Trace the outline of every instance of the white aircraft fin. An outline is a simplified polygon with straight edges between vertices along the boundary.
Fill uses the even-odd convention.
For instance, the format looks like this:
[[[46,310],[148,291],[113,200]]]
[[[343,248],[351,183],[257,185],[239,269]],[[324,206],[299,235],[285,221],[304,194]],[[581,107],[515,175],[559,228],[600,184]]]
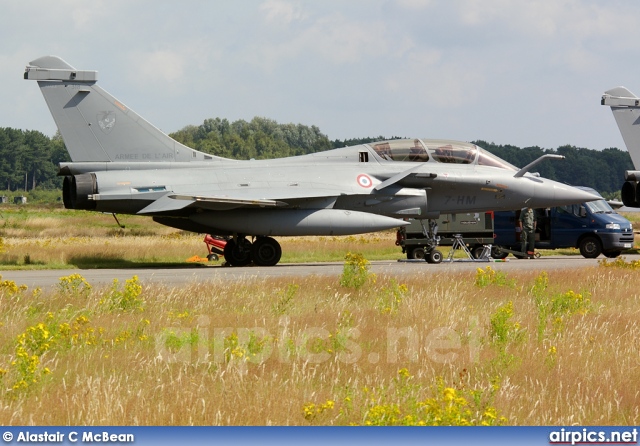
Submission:
[[[174,140],[151,124],[97,85],[97,72],[77,70],[58,56],[45,56],[31,62],[25,69],[24,79],[37,81],[64,141],[73,162],[147,162],[192,161],[215,161],[221,158],[191,149]]]
[[[630,156],[636,169],[640,170],[640,99],[634,94],[624,87],[616,87],[605,92],[601,100],[601,104],[610,106]]]

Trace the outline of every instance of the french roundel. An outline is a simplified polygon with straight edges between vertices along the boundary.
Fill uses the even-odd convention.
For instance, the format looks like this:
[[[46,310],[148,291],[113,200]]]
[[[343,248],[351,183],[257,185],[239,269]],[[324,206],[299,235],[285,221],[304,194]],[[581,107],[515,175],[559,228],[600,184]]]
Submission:
[[[372,187],[373,183],[371,179],[368,175],[364,174],[360,174],[357,178],[357,182],[361,187],[368,188]]]

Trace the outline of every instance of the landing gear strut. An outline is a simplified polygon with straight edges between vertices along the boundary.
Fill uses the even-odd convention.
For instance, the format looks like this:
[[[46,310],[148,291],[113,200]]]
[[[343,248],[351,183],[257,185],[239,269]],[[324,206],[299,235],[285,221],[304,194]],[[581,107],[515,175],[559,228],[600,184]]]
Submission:
[[[437,235],[438,227],[436,219],[429,219],[428,222],[429,227],[427,228],[424,223],[424,220],[420,220],[423,230],[423,234],[427,240],[427,244],[424,246],[425,256],[424,258],[426,262],[436,264],[442,262],[443,257],[442,252],[436,249],[439,243],[440,239]]]

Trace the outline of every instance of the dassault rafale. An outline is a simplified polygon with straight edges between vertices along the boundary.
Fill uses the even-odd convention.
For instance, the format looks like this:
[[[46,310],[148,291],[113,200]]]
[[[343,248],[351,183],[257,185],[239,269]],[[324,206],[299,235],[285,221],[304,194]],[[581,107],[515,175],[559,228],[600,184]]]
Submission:
[[[73,161],[60,164],[59,175],[64,176],[63,201],[66,208],[112,213],[147,215],[158,223],[183,230],[229,237],[223,252],[227,263],[234,266],[253,264],[271,266],[279,262],[283,250],[274,236],[345,235],[373,232],[408,225],[407,218],[426,220],[425,235],[436,240],[434,220],[440,213],[477,212],[520,209],[525,206],[542,207],[579,203],[601,198],[590,193],[540,177],[529,170],[545,158],[560,156],[548,154],[519,169],[473,144],[451,140],[405,139],[376,142],[287,158],[258,160],[232,160],[194,150],[169,137],[97,85],[97,72],[76,69],[57,56],[45,56],[28,63],[23,78],[37,81]],[[442,257],[434,248],[426,260],[436,264]]]

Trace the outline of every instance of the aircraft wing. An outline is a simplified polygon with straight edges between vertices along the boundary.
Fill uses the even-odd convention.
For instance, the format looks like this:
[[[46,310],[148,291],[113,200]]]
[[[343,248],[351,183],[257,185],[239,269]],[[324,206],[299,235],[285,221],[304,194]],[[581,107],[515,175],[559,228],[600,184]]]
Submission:
[[[286,207],[298,202],[323,201],[325,207],[336,200],[339,196],[344,194],[344,190],[337,185],[333,187],[327,187],[326,182],[298,187],[293,184],[287,187],[278,187],[265,189],[253,188],[245,190],[240,189],[226,190],[216,190],[208,192],[169,192],[160,197],[143,209],[137,214],[148,214],[175,211],[189,207],[220,211],[229,210],[242,207]],[[437,174],[429,172],[419,172],[423,166],[418,165],[390,177],[377,178],[382,182],[372,189],[379,191],[391,186],[402,187],[425,187],[427,183],[437,177]]]
[[[607,203],[615,210],[616,210],[624,206],[623,202],[618,200],[606,200]]]
[[[157,199],[146,207],[138,212],[138,214],[146,214],[175,211],[189,207],[223,211],[243,207],[284,207],[289,206],[291,201],[295,202],[303,200],[317,200],[321,199],[333,201],[340,195],[340,191],[334,189],[304,188],[294,192],[290,186],[287,190],[269,189],[267,197],[264,190],[240,191],[236,190],[230,191],[216,191],[212,193],[197,194],[183,193],[168,193]]]
[[[227,210],[245,206],[257,206],[262,207],[283,206],[287,203],[273,200],[261,199],[248,199],[232,198],[221,196],[183,195],[169,193],[165,195],[138,212],[138,214],[146,214],[173,211],[183,209],[187,207],[203,208],[214,210]]]

